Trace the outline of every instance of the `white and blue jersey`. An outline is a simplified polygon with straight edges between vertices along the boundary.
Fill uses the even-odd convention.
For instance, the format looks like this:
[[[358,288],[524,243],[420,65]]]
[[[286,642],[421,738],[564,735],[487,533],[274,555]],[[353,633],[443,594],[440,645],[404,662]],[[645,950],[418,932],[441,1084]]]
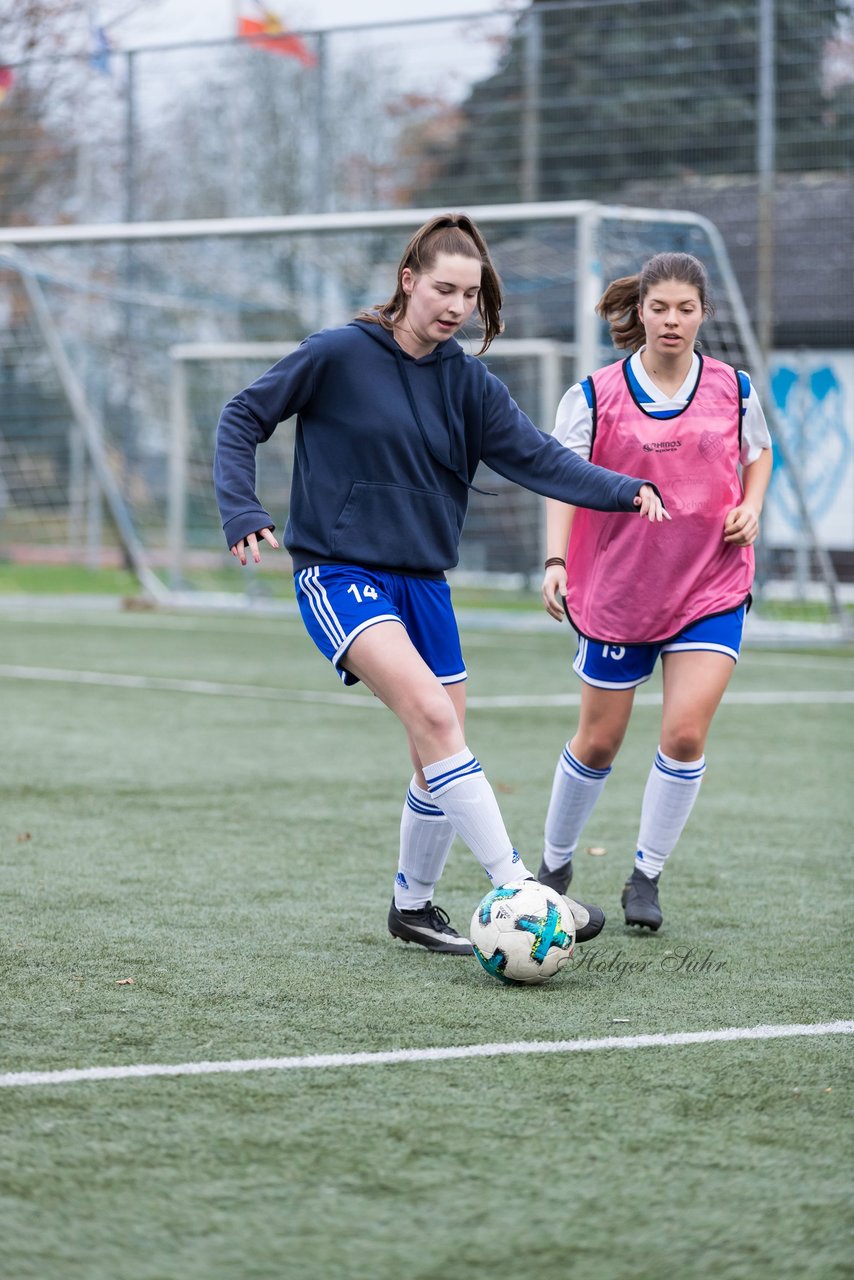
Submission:
[[[700,620],[664,644],[612,645],[594,642],[580,635],[572,668],[582,681],[596,687],[612,689],[630,689],[648,681],[660,654],[702,650],[721,653],[736,662],[740,653],[746,609],[742,606],[730,612]],[[699,356],[694,353],[690,370],[681,387],[671,396],[660,389],[645,370],[641,358],[642,346],[626,363],[626,375],[633,398],[652,417],[663,419],[677,416],[685,410],[697,388],[701,367]],[[595,397],[589,378],[571,386],[559,404],[553,436],[584,459],[590,459],[595,431],[594,411]],[[746,467],[756,460],[764,449],[771,447],[771,440],[763,410],[746,372],[736,370],[739,383],[742,419],[739,463]]]
[[[683,411],[695,393],[701,367],[699,357],[694,353],[690,370],[681,387],[672,397],[657,387],[644,368],[641,358],[642,347],[630,357],[626,369],[633,396],[649,415],[656,418],[674,417]],[[593,391],[588,378],[570,387],[559,404],[553,436],[578,455],[589,460],[591,453],[594,432]],[[742,422],[740,462],[743,467],[757,460],[763,449],[771,448],[771,439],[762,407],[746,372],[737,371],[741,393]]]

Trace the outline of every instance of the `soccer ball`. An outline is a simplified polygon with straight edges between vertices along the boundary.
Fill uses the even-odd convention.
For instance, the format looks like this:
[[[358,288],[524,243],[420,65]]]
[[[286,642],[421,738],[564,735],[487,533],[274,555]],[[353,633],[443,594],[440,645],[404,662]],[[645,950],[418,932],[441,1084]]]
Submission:
[[[539,985],[552,977],[566,964],[573,952],[575,933],[574,919],[566,900],[554,890],[534,880],[525,879],[494,889],[484,897],[474,912],[469,935],[475,955],[487,973],[507,984]]]

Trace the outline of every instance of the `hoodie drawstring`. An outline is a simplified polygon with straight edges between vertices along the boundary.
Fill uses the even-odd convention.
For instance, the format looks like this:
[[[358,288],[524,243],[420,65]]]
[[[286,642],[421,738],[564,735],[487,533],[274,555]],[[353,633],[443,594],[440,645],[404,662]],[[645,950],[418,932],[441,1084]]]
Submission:
[[[400,378],[403,385],[412,414],[424,442],[431,456],[441,465],[452,472],[466,487],[474,492],[496,496],[488,491],[477,488],[468,479],[461,464],[456,460],[454,447],[455,437],[452,428],[453,417],[449,400],[441,349],[437,350],[436,373],[439,384],[443,407],[447,424],[448,455],[445,459],[438,453],[423,423],[411,385],[404,358],[396,344],[394,352]]]

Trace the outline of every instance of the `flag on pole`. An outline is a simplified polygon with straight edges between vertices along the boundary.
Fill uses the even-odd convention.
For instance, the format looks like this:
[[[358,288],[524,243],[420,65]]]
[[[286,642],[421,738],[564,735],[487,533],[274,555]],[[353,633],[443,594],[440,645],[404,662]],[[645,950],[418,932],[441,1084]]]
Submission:
[[[111,75],[110,54],[112,50],[112,44],[104,27],[93,22],[90,27],[90,35],[91,39],[89,61],[91,67],[100,73],[106,75]]]
[[[293,57],[306,67],[313,67],[317,65],[317,57],[299,36],[288,33],[287,28],[277,16],[269,10],[259,5],[261,16],[258,20],[238,16],[238,37],[258,48],[280,56]]]
[[[14,74],[11,67],[5,66],[0,66],[0,102],[1,104],[11,91],[14,81]]]

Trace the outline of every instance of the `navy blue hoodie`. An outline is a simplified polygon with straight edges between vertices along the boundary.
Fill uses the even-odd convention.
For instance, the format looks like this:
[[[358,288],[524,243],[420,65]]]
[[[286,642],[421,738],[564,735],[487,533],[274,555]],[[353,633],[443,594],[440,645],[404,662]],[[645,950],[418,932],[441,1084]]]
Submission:
[[[288,417],[297,414],[290,510],[284,540],[296,570],[316,563],[350,563],[405,573],[438,576],[456,564],[469,491],[480,460],[508,479],[540,494],[596,510],[630,512],[642,482],[588,463],[536,427],[516,405],[504,384],[451,337],[419,360],[409,356],[380,324],[357,320],[313,335],[224,406],[219,423],[214,468],[215,488],[228,547],[274,523],[255,495],[255,449]]]

